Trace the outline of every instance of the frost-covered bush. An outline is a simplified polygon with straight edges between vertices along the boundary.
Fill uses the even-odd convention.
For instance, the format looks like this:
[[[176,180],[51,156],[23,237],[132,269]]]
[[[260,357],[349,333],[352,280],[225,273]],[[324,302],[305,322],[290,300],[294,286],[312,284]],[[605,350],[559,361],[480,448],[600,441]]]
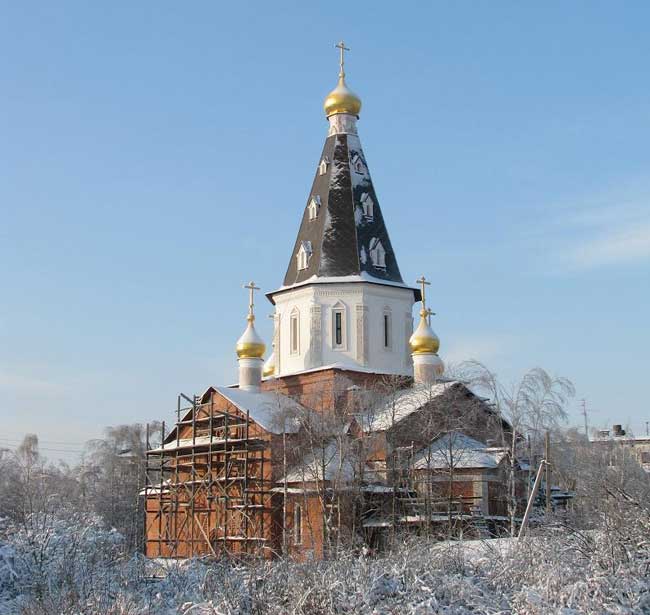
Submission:
[[[92,517],[77,516],[34,527],[2,531],[0,543],[0,614],[42,615],[46,614],[85,615],[282,615],[402,614],[407,615],[566,615],[641,614],[650,612],[650,521],[642,508],[631,506],[596,520],[598,529],[578,532],[558,524],[543,526],[521,542],[508,538],[484,541],[439,542],[407,536],[386,553],[374,559],[343,551],[336,559],[300,563],[287,560],[244,564],[226,560],[195,560],[165,563],[122,555],[120,538]]]
[[[116,531],[105,528],[99,518],[93,515],[70,512],[66,515],[31,514],[24,524],[4,524],[0,529],[0,609],[0,613],[17,612],[21,605],[33,603],[44,607],[44,612],[63,613],[69,604],[84,603],[91,599],[101,602],[102,597],[109,600],[112,594],[119,592],[121,566],[123,562],[122,538]]]

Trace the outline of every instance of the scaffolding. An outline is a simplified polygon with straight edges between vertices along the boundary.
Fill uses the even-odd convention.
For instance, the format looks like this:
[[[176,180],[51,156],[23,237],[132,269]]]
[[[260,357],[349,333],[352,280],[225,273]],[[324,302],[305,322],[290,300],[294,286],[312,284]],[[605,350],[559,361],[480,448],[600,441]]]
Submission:
[[[150,557],[183,558],[202,556],[240,555],[267,556],[272,548],[271,542],[272,484],[270,471],[269,444],[257,430],[248,413],[216,409],[213,397],[206,403],[200,403],[200,398],[180,394],[178,398],[176,424],[168,434],[163,422],[160,447],[151,448],[148,428],[147,437],[145,507],[145,553]]]

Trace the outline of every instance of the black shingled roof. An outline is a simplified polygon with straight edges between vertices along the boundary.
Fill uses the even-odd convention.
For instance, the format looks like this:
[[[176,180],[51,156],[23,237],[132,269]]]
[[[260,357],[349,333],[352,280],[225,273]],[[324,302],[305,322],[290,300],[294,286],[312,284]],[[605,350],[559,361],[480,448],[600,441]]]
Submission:
[[[319,163],[324,160],[329,162],[326,173],[320,174],[318,167],[304,211],[301,224],[284,280],[284,286],[292,286],[304,282],[313,276],[326,278],[367,274],[375,278],[377,283],[404,284],[400,272],[358,138],[354,135],[337,134],[327,137]],[[385,268],[374,266],[369,255],[371,243],[379,239],[385,251]],[[303,242],[309,242],[312,252],[307,269],[299,270],[296,255]],[[366,192],[374,203],[372,218],[364,217],[361,199]],[[317,219],[310,220],[308,206],[314,196],[321,198]]]

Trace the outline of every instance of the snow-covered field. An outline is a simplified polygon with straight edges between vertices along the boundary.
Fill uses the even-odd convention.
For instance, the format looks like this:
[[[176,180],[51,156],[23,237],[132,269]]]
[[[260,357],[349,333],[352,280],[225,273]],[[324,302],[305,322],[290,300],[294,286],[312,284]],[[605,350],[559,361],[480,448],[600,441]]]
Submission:
[[[194,561],[169,565],[163,578],[151,579],[152,563],[139,556],[125,556],[120,547],[120,536],[104,527],[93,516],[69,514],[66,518],[34,520],[30,528],[0,527],[0,615],[46,615],[223,614],[409,614],[418,615],[505,614],[548,615],[650,613],[650,549],[647,519],[630,519],[625,531],[579,533],[556,527],[519,542],[510,539],[436,543],[410,537],[399,542],[391,553],[373,559],[348,553],[330,561],[299,564],[287,561],[274,561],[246,567],[229,563]]]

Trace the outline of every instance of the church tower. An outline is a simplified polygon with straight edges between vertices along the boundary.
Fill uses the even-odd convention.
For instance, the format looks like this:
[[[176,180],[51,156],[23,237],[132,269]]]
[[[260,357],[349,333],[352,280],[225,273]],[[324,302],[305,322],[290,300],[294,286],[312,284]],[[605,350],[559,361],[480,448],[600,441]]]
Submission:
[[[345,46],[342,42],[337,45],[340,51],[340,69],[337,87],[325,98],[324,109],[329,125],[328,135],[316,168],[314,180],[302,214],[302,219],[282,287],[266,295],[275,306],[273,354],[264,371],[265,375],[280,377],[309,370],[330,367],[390,374],[413,375],[409,341],[412,331],[412,306],[420,297],[420,290],[404,284],[357,132],[361,101],[348,87],[345,80],[344,59]]]

